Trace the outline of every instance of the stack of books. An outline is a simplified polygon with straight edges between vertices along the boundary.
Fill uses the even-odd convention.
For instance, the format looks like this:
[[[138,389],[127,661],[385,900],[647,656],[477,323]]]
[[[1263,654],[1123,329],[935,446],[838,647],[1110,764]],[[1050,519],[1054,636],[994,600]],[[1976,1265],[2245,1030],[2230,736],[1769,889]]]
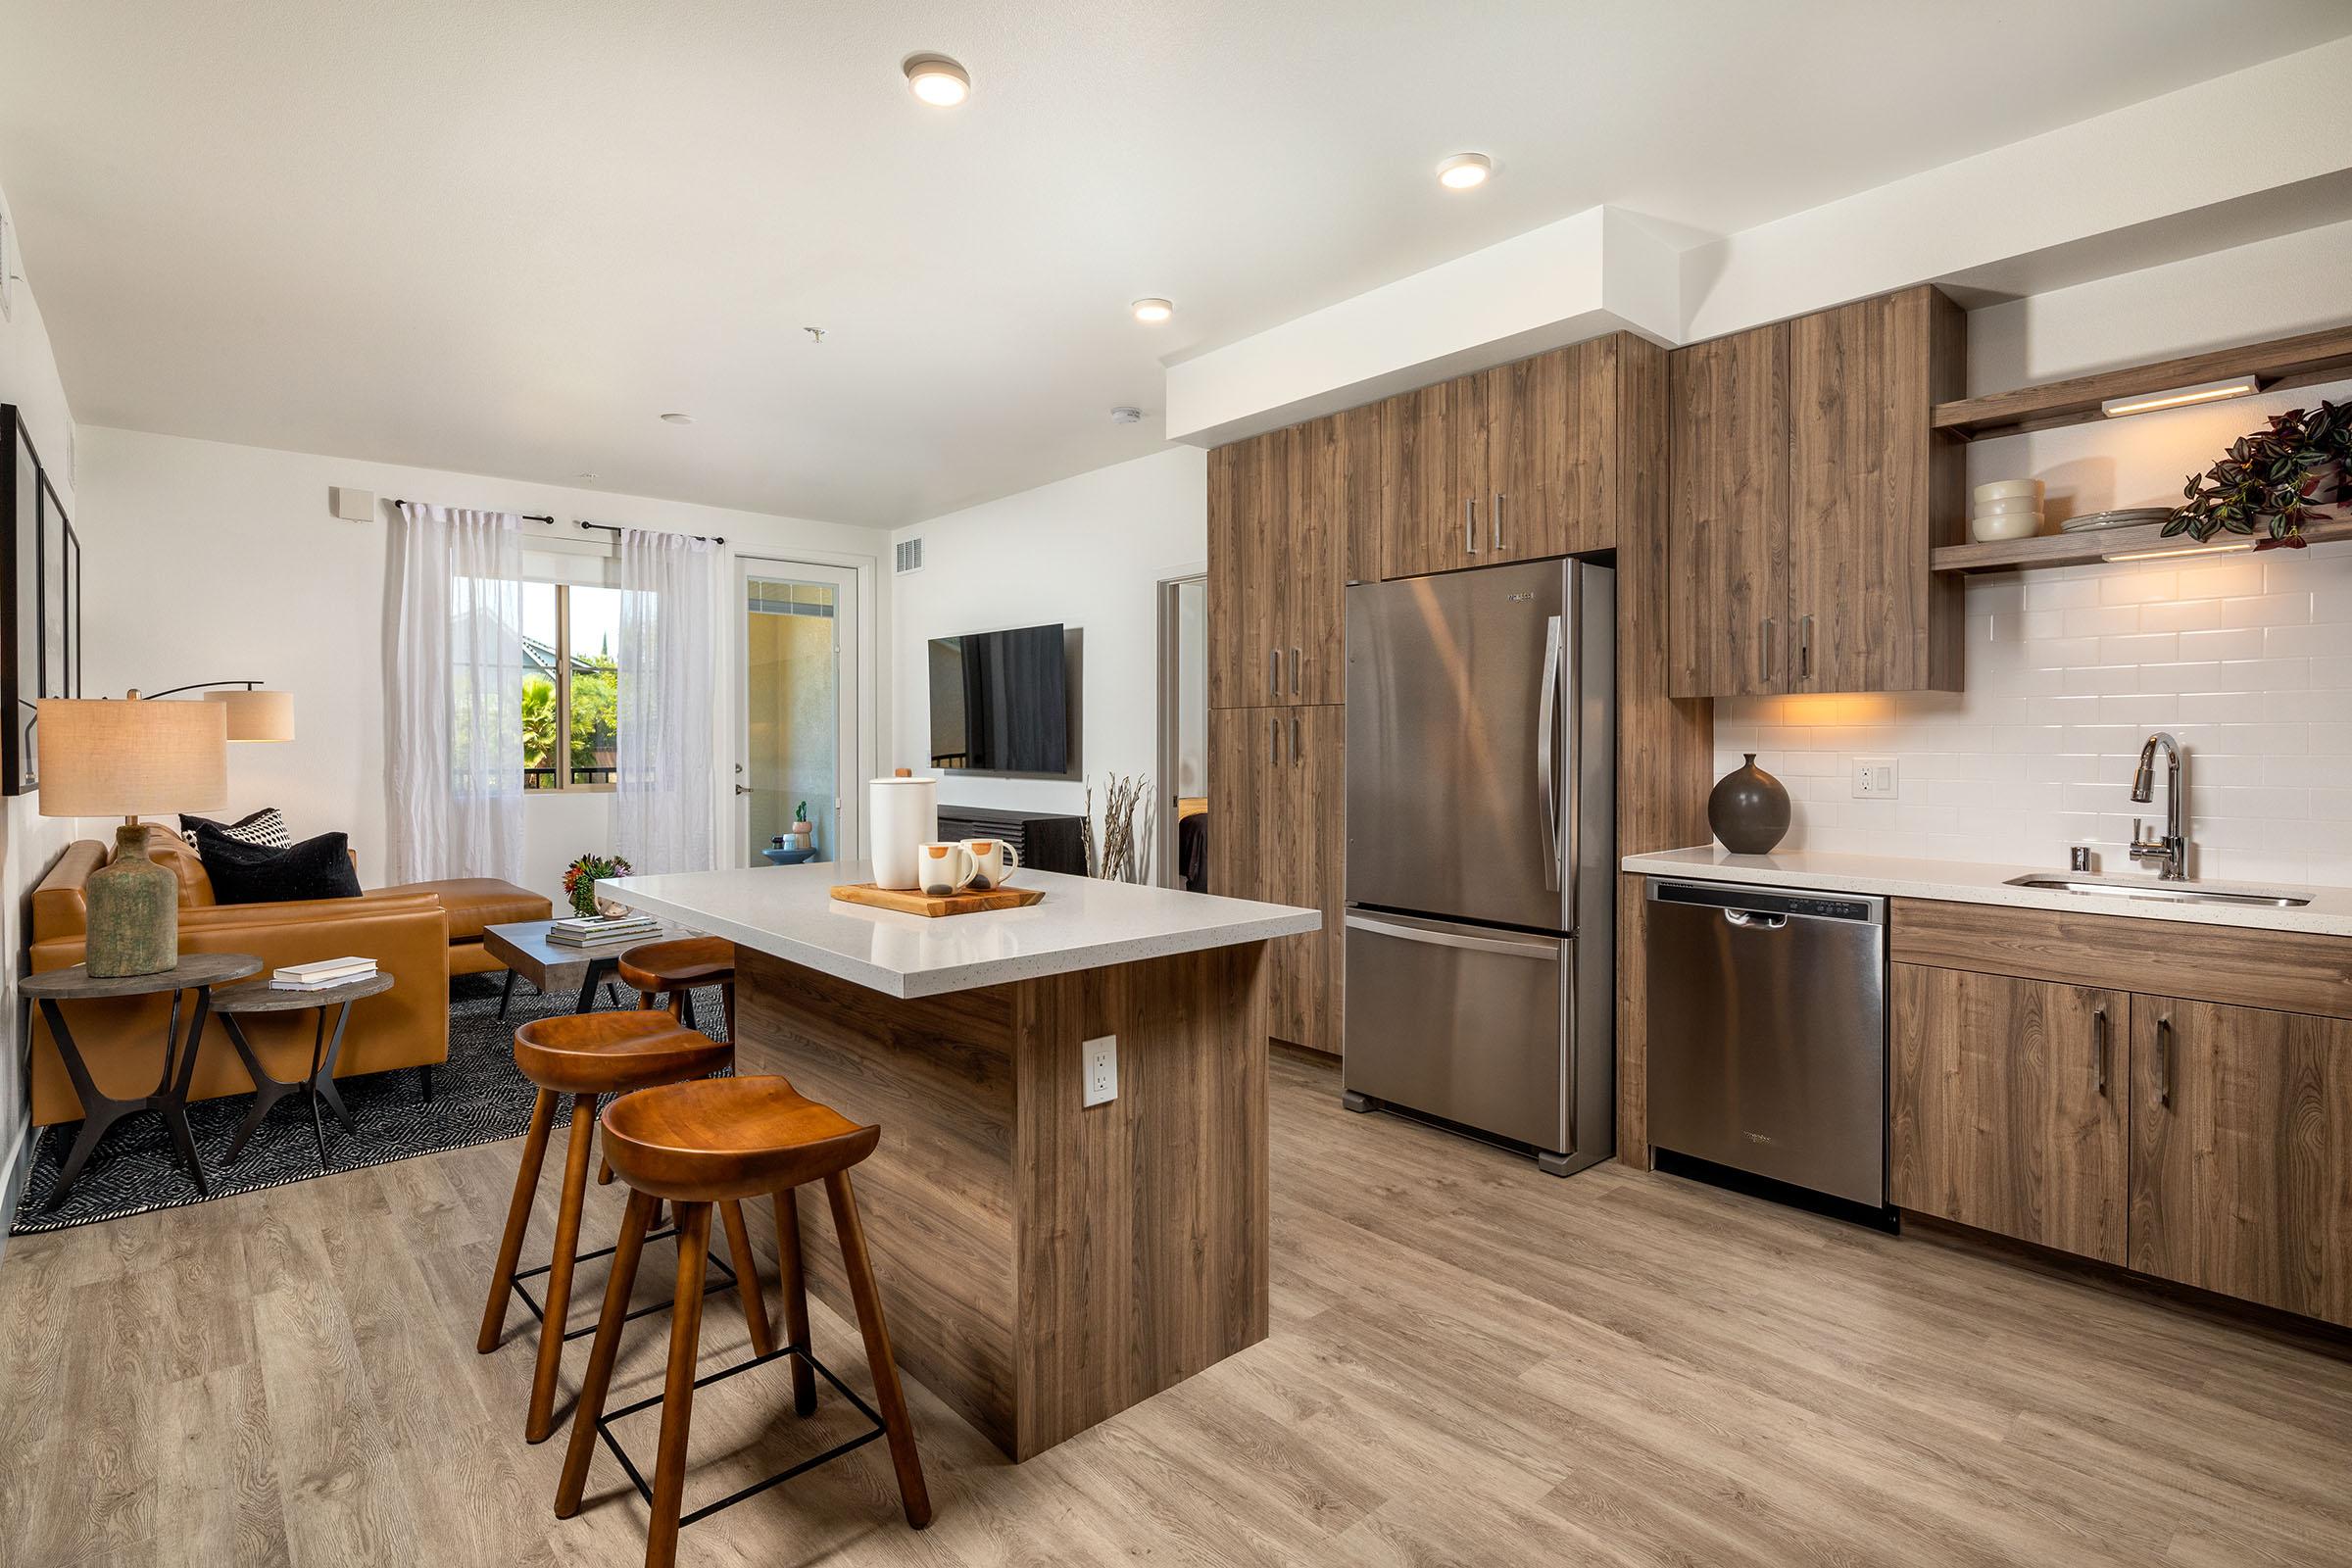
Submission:
[[[377,972],[376,959],[360,956],[347,956],[281,967],[272,971],[270,989],[288,991],[323,991],[355,981],[371,977]]]
[[[577,947],[600,946],[616,942],[647,940],[660,935],[662,929],[660,921],[646,914],[631,912],[617,916],[568,917],[552,922],[548,940],[555,945]]]

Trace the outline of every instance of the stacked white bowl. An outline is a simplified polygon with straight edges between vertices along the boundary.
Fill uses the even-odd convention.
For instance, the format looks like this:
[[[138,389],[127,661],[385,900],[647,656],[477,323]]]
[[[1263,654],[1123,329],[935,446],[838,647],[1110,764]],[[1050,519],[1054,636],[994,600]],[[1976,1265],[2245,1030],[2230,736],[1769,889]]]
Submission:
[[[2043,482],[2037,479],[2007,479],[1980,485],[1973,490],[1974,512],[1971,521],[1971,534],[1977,541],[1985,542],[2028,537],[2039,533],[2042,521]]]

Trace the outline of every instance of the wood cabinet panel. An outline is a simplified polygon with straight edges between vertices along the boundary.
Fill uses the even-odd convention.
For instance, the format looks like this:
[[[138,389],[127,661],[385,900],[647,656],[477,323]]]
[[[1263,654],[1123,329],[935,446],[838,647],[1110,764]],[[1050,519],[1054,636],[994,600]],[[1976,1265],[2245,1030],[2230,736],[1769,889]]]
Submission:
[[[1346,544],[1342,569],[1341,621],[1345,619],[1344,584],[1382,579],[1382,406],[1374,403],[1335,416],[1338,449],[1335,461],[1336,501],[1344,523]],[[1328,700],[1335,703],[1345,701],[1344,659],[1337,691]]]
[[[1891,966],[1889,1132],[1890,1195],[1896,1205],[2116,1264],[2124,1261],[2128,1238],[2126,1065],[2132,1002],[2125,993],[1899,963]]]
[[[1382,576],[1392,579],[1448,568],[1455,559],[1446,549],[1452,530],[1440,530],[1434,519],[1458,515],[1454,443],[1450,428],[1450,385],[1443,383],[1392,398],[1381,404],[1381,491]]]
[[[1245,666],[1250,650],[1263,648],[1267,639],[1253,633],[1244,602],[1250,576],[1246,491],[1250,444],[1245,440],[1210,450],[1206,463],[1207,579],[1206,588],[1208,700],[1211,710],[1241,706],[1247,699],[1249,673]]]
[[[1788,623],[1788,330],[1781,323],[1682,349],[1669,354],[1670,489],[1673,592],[1670,627],[1672,694],[1679,698],[1766,694],[1788,690],[1791,638]]]
[[[2143,1272],[2340,1324],[2352,1324],[2352,1021],[2142,995],[2133,1000],[2130,1262]]]
[[[1343,479],[1342,418],[1336,416],[1254,437],[1211,451],[1207,478],[1208,531],[1209,692],[1212,709],[1333,703],[1345,700],[1344,592],[1348,573],[1352,526],[1376,481],[1368,477]]]
[[[1269,947],[1272,969],[1269,1030],[1274,1038],[1338,1055],[1342,1042],[1344,941],[1342,923],[1346,852],[1344,799],[1345,709],[1338,707],[1297,708],[1281,717],[1286,729],[1266,755],[1274,759],[1263,809],[1269,828],[1258,849],[1264,862],[1265,897],[1273,902],[1320,908],[1324,923],[1319,931],[1276,940]]]
[[[1288,456],[1296,521],[1289,538],[1268,540],[1269,559],[1283,563],[1286,585],[1285,617],[1280,640],[1286,662],[1283,703],[1313,706],[1345,702],[1344,601],[1349,546],[1341,417],[1333,416],[1308,422],[1289,432]]]
[[[1936,544],[1957,543],[1965,490],[1959,445],[1931,429],[1933,407],[1962,390],[1965,318],[1942,293],[1923,286],[1802,317],[1788,323],[1788,581],[1793,639],[1789,691],[1958,690],[1961,674],[1960,583],[1932,571],[1930,553]]]
[[[1271,731],[1283,721],[1281,712],[1256,709],[1211,709],[1208,720],[1207,785],[1208,842],[1207,851],[1208,892],[1213,895],[1244,899],[1263,899],[1263,858],[1258,840],[1265,827],[1261,802],[1269,764],[1264,762]]]

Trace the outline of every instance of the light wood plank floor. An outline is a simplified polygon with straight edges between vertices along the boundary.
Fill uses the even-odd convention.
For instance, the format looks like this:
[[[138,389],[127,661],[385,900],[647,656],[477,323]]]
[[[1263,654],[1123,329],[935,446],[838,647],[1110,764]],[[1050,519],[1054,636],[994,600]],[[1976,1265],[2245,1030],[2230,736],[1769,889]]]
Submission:
[[[879,1445],[687,1531],[686,1559],[707,1564],[2352,1564],[2352,1356],[2113,1289],[1917,1238],[1896,1241],[1674,1179],[1606,1167],[1560,1183],[1516,1159],[1392,1119],[1344,1113],[1331,1069],[1285,1056],[1274,1066],[1274,1336],[1265,1344],[1019,1468],[912,1385],[938,1522],[924,1535],[904,1529]],[[582,1517],[559,1523],[549,1510],[563,1445],[520,1441],[531,1352],[519,1304],[501,1351],[481,1358],[470,1348],[517,1146],[509,1142],[11,1245],[0,1272],[0,1560],[10,1564],[622,1565],[641,1560],[642,1506],[602,1453]],[[847,1431],[831,1414],[796,1423],[780,1366],[715,1387],[698,1403],[690,1507]],[[633,1324],[614,1403],[658,1388],[665,1318]],[[855,1329],[817,1307],[817,1352],[865,1392]],[[710,1367],[748,1354],[742,1319],[720,1296],[707,1318]],[[617,1225],[617,1188],[595,1193],[586,1232],[603,1246]],[[585,1268],[577,1322],[591,1318],[602,1263]],[[533,1235],[544,1256],[557,1158]],[[646,1299],[666,1290],[666,1262],[647,1268]],[[627,1434],[650,1460],[654,1415]]]

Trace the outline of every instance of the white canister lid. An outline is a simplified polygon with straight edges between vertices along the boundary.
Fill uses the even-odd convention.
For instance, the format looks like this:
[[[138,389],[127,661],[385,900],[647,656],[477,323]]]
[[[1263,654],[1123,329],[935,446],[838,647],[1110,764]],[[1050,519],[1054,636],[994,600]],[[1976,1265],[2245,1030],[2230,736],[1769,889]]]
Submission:
[[[878,786],[905,785],[935,785],[938,779],[931,777],[914,777],[908,769],[899,769],[893,777],[872,779],[868,783]]]

